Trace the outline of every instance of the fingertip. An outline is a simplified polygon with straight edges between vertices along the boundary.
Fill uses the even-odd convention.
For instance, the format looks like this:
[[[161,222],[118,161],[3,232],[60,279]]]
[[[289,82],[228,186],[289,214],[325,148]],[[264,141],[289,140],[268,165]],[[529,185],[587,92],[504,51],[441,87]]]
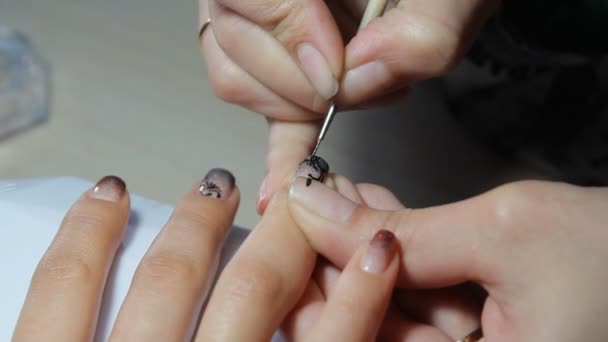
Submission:
[[[102,178],[90,189],[86,193],[90,198],[111,202],[119,203],[123,201],[128,196],[127,189],[127,185],[119,176],[109,175]]]
[[[266,185],[268,181],[268,175],[266,175],[260,186],[257,196],[256,201],[256,210],[259,215],[263,215],[263,214],[268,203],[267,185]]]
[[[398,241],[394,234],[387,230],[382,229],[377,232],[369,243],[364,253],[360,259],[360,267],[363,272],[374,274],[396,274],[397,268],[399,262]]]
[[[312,181],[308,178],[301,177],[297,177],[293,182],[289,190],[289,199],[290,207],[296,209],[310,219],[321,222],[325,222],[325,225],[344,225],[351,217],[359,205],[320,182]]]
[[[259,215],[263,215],[265,211],[268,204],[269,199],[264,195],[266,194],[259,193],[256,205],[256,211]]]
[[[256,209],[261,216],[264,213],[269,202],[276,193],[283,188],[288,188],[293,180],[298,166],[309,154],[314,144],[316,134],[318,131],[318,122],[290,122],[274,120],[269,120],[269,129],[268,150],[266,160],[266,165],[267,173],[265,178],[260,187],[257,198]]]
[[[334,178],[335,186],[336,191],[352,201],[360,205],[364,203],[363,199],[360,193],[355,185],[351,180],[344,176],[340,174],[336,174]]]
[[[387,231],[381,230],[370,242],[357,250],[338,279],[334,292],[329,296],[326,307],[315,330],[316,336],[331,336],[333,340],[341,340],[345,341],[360,340],[364,341],[375,340],[388,308],[395,283],[398,266],[396,240],[393,234]],[[373,262],[369,262],[370,254]]]

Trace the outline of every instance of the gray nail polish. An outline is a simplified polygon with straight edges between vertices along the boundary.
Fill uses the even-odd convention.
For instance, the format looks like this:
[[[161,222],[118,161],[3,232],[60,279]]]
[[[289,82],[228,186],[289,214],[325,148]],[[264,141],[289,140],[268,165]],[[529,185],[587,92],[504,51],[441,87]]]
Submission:
[[[232,173],[227,170],[219,168],[214,168],[209,171],[206,176],[202,179],[201,184],[199,188],[199,193],[204,196],[214,197],[220,199],[228,197],[234,187],[235,183],[235,178]]]
[[[323,159],[315,155],[311,155],[299,164],[298,170],[296,172],[296,177],[307,177],[307,186],[311,184],[312,180],[318,181],[322,183],[325,179],[329,171],[329,166],[327,162]]]

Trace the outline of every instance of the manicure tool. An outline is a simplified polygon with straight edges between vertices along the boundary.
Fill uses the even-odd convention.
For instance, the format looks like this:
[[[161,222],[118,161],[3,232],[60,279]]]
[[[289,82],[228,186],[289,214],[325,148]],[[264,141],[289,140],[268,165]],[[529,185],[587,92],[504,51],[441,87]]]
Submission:
[[[362,19],[359,26],[359,31],[363,29],[369,22],[383,13],[386,7],[388,0],[368,0]],[[335,102],[332,100],[330,104],[317,139],[316,145],[312,153],[313,157],[315,155],[323,139],[324,139],[337,111]]]

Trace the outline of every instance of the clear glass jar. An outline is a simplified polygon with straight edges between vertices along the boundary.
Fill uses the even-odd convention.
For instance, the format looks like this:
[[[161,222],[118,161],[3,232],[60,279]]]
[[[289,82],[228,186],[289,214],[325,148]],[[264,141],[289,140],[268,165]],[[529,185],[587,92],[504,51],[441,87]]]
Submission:
[[[50,88],[49,69],[47,65],[37,53],[26,36],[11,29],[0,27],[0,139],[4,138],[26,128],[43,121],[48,117],[49,92]]]

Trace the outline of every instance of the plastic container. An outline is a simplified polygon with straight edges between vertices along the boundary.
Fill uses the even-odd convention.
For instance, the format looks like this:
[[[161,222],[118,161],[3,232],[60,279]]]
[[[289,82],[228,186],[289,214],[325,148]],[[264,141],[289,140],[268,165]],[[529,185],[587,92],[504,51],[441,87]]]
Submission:
[[[4,138],[47,119],[49,112],[49,103],[50,83],[48,66],[38,54],[26,36],[11,29],[0,27],[0,139]]]

